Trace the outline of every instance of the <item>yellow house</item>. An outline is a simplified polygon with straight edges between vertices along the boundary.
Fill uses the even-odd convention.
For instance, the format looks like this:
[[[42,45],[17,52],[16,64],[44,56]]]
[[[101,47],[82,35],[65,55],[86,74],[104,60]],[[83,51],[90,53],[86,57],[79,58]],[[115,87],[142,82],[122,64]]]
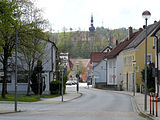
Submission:
[[[122,52],[123,52],[123,59],[124,63],[123,70],[123,89],[130,91],[134,90],[133,89],[133,84],[134,82],[135,86],[136,91],[140,91],[141,87],[142,83],[143,85],[141,71],[143,70],[145,66],[144,67],[145,61],[145,37],[146,33],[145,29],[140,31],[142,32],[137,36],[136,37]],[[156,62],[155,61],[155,49],[154,47],[155,41],[154,37],[151,37],[151,35],[154,30],[160,23],[160,22],[155,22],[155,23],[148,26],[147,29],[147,36],[148,40],[147,45],[147,64]],[[135,72],[134,74],[134,69],[132,68],[135,68]]]
[[[160,36],[160,23],[154,31],[152,35],[154,38],[155,36],[155,44],[156,42],[155,48],[156,52],[155,50],[155,65],[156,71],[158,71],[156,70],[160,71],[160,63],[159,65],[160,61],[160,44],[159,40]],[[159,89],[160,91],[160,77],[159,79],[160,75],[159,72],[156,72],[157,73],[155,77],[155,87],[156,89],[155,93],[159,93],[159,94],[158,96],[160,96],[160,94]]]

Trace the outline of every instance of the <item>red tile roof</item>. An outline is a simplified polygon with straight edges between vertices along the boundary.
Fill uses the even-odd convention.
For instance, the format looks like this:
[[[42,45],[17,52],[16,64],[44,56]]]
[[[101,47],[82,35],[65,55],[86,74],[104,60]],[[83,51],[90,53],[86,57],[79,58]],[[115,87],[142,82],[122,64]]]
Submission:
[[[99,62],[106,57],[106,53],[100,52],[92,52],[90,56],[91,62],[91,63],[94,62]]]
[[[115,57],[125,48],[138,36],[141,31],[139,31],[134,33],[133,33],[130,39],[128,41],[128,38],[127,38],[123,41],[118,44],[106,57],[107,58],[111,58]]]

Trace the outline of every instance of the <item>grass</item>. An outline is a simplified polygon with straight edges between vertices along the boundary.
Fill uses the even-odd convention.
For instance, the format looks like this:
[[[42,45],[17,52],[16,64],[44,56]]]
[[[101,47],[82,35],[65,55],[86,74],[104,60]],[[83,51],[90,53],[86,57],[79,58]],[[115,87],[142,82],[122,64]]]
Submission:
[[[17,95],[17,101],[22,102],[33,102],[40,101],[40,98],[52,98],[60,96],[61,95],[33,95],[27,96],[23,94],[24,95],[20,94],[22,95]],[[15,94],[8,94],[7,93],[6,98],[2,98],[0,95],[0,101],[14,101],[15,100],[14,95]]]
[[[150,117],[148,116],[150,115],[146,115],[141,112],[140,111],[139,116],[140,116],[147,119],[148,120],[155,120],[153,119]]]

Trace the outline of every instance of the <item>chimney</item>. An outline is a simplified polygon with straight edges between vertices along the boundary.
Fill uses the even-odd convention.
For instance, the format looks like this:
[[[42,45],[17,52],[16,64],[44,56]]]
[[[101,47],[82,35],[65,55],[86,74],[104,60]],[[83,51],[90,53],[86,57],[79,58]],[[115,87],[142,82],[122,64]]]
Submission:
[[[156,19],[154,22],[155,23],[157,23]]]
[[[118,44],[118,40],[116,40],[116,47]]]
[[[132,28],[133,27],[129,27],[128,30],[128,39],[130,39],[133,33]]]

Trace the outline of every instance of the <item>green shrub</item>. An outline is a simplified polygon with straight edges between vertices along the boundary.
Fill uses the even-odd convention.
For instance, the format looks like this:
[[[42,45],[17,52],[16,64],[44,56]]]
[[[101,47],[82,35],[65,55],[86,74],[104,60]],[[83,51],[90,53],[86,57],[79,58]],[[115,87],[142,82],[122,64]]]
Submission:
[[[62,72],[57,72],[57,78],[61,80],[52,81],[50,84],[50,93],[53,94],[61,94],[61,90],[62,90],[61,88],[62,84]],[[63,76],[63,93],[65,94],[66,87],[66,83],[68,79],[68,74],[71,72],[69,71],[68,70],[65,76]]]
[[[61,82],[57,80],[56,81],[52,81],[50,84],[50,90],[51,94],[59,94],[59,90],[61,90]]]
[[[53,80],[50,84],[50,90],[51,94],[61,94],[62,87],[62,82],[58,80],[54,81]],[[65,88],[66,90],[65,84],[65,80],[63,83],[64,83],[63,86],[63,94],[65,94]]]

